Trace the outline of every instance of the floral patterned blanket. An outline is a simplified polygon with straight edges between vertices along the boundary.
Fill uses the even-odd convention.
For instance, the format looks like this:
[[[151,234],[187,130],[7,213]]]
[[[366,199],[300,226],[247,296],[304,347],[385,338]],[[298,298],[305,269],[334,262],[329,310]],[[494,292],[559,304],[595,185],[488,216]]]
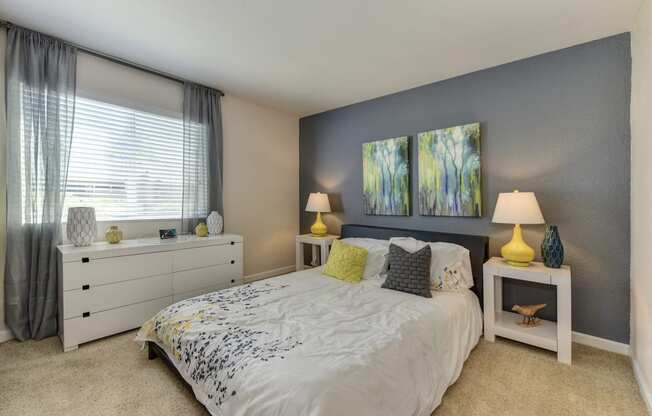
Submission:
[[[445,390],[458,376],[463,362],[477,342],[481,331],[481,316],[477,299],[469,290],[462,293],[438,293],[428,299],[380,288],[381,278],[351,284],[321,275],[320,269],[312,269],[216,292],[185,300],[167,307],[143,325],[136,338],[139,342],[152,341],[164,348],[186,381],[191,385],[198,400],[214,415],[317,415],[348,414],[367,415],[430,414],[438,404]]]

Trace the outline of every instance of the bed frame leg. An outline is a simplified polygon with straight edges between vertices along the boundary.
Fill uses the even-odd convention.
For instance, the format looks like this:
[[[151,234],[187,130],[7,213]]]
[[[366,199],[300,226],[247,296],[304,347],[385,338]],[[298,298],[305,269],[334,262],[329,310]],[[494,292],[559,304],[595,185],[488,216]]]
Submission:
[[[157,355],[151,345],[151,342],[147,342],[148,355],[148,359],[151,360],[153,360],[157,358]]]

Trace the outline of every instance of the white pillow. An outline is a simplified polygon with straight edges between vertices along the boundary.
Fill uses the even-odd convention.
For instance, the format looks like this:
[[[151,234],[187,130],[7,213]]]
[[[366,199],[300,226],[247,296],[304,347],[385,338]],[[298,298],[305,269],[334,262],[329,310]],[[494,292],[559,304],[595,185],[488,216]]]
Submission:
[[[458,291],[466,288],[466,283],[462,277],[461,268],[461,263],[457,262],[452,267],[445,266],[442,275],[439,276],[436,285],[435,290],[442,291]]]
[[[413,253],[425,247],[426,243],[420,240],[416,240],[415,238],[411,237],[392,237],[389,241],[389,245],[394,244],[411,253]]]
[[[388,263],[389,241],[369,238],[346,238],[341,240],[343,242],[358,247],[366,249],[368,252],[365,268],[363,275],[363,279],[368,279],[372,277],[383,273],[387,271]]]
[[[442,242],[429,243],[409,237],[394,237],[389,240],[389,244],[394,244],[409,252],[415,252],[428,245],[431,247],[431,267],[430,271],[431,285],[433,289],[440,285],[445,267],[452,269],[457,266],[463,282],[466,288],[471,288],[474,284],[470,260],[470,254],[469,250],[457,244]]]
[[[433,254],[431,272],[437,280],[440,280],[445,268],[453,269],[458,268],[466,288],[471,288],[474,284],[470,259],[470,253],[468,249],[456,244],[444,242],[437,242],[433,243],[429,243]]]

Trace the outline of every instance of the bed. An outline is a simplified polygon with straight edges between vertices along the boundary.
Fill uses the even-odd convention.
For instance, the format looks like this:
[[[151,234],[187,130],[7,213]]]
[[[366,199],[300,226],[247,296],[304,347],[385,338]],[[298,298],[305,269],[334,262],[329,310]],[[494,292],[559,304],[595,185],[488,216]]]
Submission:
[[[452,242],[469,248],[475,285],[472,289],[455,292],[434,292],[431,299],[381,288],[382,277],[376,276],[355,285],[322,275],[321,268],[305,270],[189,299],[167,307],[141,328],[136,340],[147,344],[150,358],[160,357],[191,387],[196,397],[212,415],[429,415],[440,403],[444,392],[460,375],[463,364],[478,341],[482,330],[480,303],[482,264],[487,256],[487,237],[344,224],[341,237],[365,237],[381,239],[408,235],[424,241]]]

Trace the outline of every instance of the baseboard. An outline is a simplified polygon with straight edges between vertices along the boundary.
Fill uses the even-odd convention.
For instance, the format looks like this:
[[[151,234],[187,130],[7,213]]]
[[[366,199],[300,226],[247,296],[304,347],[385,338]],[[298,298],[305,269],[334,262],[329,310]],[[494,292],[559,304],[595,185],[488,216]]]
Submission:
[[[0,330],[0,343],[2,343],[10,340],[14,338],[13,333],[8,329],[2,329],[4,330]]]
[[[573,331],[572,334],[572,341],[576,343],[619,354],[629,356],[630,354],[630,345],[602,338],[597,337],[582,333]]]
[[[255,281],[277,276],[293,272],[295,271],[295,265],[286,266],[270,270],[258,273],[245,276],[244,279],[245,283],[250,283]]]
[[[648,414],[652,415],[652,391],[647,383],[646,379],[644,377],[640,367],[638,363],[635,359],[632,359],[632,365],[634,373],[635,378],[638,383],[642,398],[646,405],[647,406]]]

